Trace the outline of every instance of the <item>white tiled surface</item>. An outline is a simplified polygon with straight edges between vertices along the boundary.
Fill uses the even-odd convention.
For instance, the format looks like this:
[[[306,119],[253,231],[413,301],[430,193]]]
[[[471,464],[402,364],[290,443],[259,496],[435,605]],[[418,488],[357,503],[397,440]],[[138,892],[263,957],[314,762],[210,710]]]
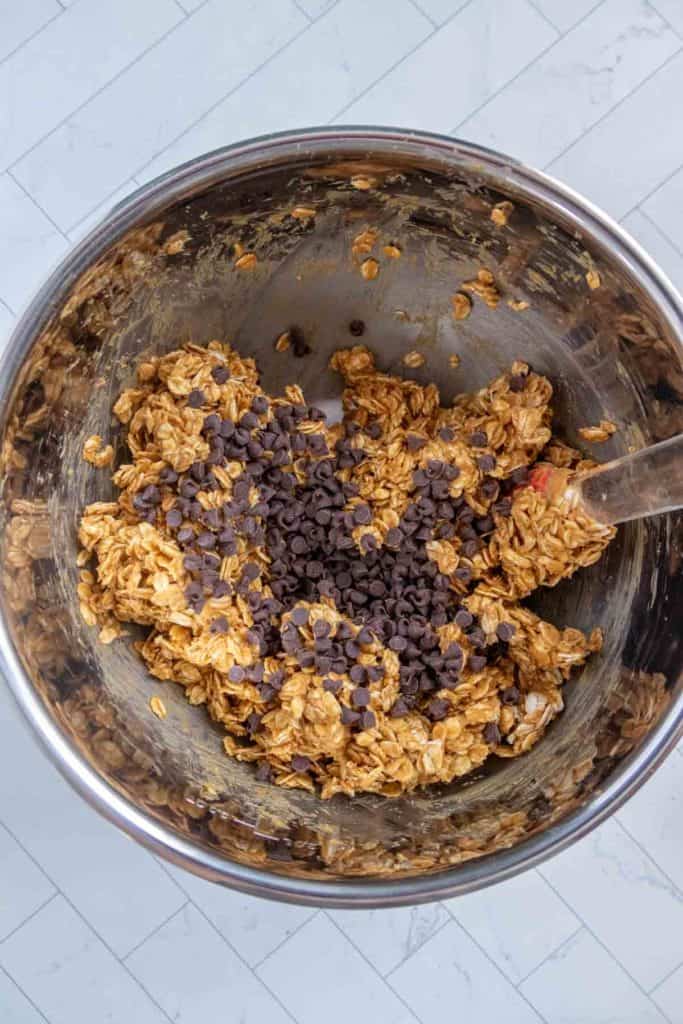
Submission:
[[[683,280],[683,0],[243,0],[0,0],[0,345],[36,286],[69,245],[139,183],[200,151],[252,134],[315,122],[400,123],[466,135],[547,167],[621,219],[681,288]],[[70,792],[27,735],[7,694],[0,692],[0,765],[20,765],[22,770],[0,770],[0,1021],[4,1024],[145,1024],[149,1022],[269,1024],[348,1021],[432,1024],[443,1020],[545,1022],[549,1024],[683,1024],[683,759],[678,752],[616,817],[567,853],[518,879],[460,900],[405,910],[332,913],[270,904],[219,889],[164,866],[99,819]]]

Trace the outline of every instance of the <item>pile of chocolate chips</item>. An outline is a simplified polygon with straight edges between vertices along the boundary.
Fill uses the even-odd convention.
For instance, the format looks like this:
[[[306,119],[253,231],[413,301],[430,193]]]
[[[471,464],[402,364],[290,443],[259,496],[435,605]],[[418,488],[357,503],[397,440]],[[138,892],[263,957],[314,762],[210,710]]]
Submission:
[[[449,484],[459,473],[457,466],[433,459],[414,473],[412,498],[398,526],[389,531],[381,548],[370,533],[363,535],[359,549],[351,531],[372,521],[371,508],[362,502],[345,512],[349,500],[359,494],[355,484],[340,481],[338,471],[354,467],[365,459],[358,423],[348,421],[334,451],[329,451],[324,433],[304,433],[298,429],[303,420],[324,422],[324,412],[303,404],[271,407],[266,397],[258,396],[237,422],[207,414],[202,430],[211,454],[180,475],[168,467],[162,472],[159,483],[177,494],[165,517],[166,525],[184,552],[184,565],[192,580],[185,591],[189,607],[200,612],[207,598],[231,593],[230,585],[218,577],[222,557],[236,553],[238,536],[267,552],[270,562],[268,581],[273,597],[265,597],[252,585],[262,572],[257,561],[247,561],[235,589],[247,600],[254,622],[248,636],[261,658],[284,653],[295,656],[301,666],[323,675],[325,688],[336,694],[342,685],[338,677],[347,672],[355,686],[350,707],[341,707],[342,722],[360,729],[375,725],[367,686],[383,678],[381,664],[360,665],[359,656],[376,638],[397,654],[400,665],[400,695],[390,713],[399,718],[415,707],[434,721],[448,714],[448,702],[433,696],[435,690],[458,687],[467,655],[456,642],[441,653],[436,629],[454,620],[467,636],[471,649],[467,665],[476,672],[502,655],[515,630],[511,623],[501,623],[496,644],[488,644],[480,625],[461,603],[473,576],[465,561],[455,572],[459,591],[427,556],[426,543],[434,538],[460,537],[465,560],[475,556],[495,527],[491,515],[477,516],[464,498],[450,498]],[[229,459],[242,461],[245,470],[234,483],[232,498],[219,509],[204,510],[196,497],[199,491],[219,488],[212,469]],[[315,602],[328,597],[361,630],[356,634],[343,622],[332,635],[326,623],[314,623],[312,646],[303,636],[309,613],[301,602]],[[500,515],[510,514],[512,488],[526,480],[526,470],[518,470],[505,482],[484,475],[480,491]],[[261,661],[247,670],[235,665],[229,678],[254,682],[266,701],[275,701],[285,678],[281,670],[265,678]],[[154,484],[135,495],[133,505],[142,518],[155,522],[162,494]],[[495,468],[494,456],[482,453],[478,463],[485,474]],[[427,443],[421,437],[408,434],[407,445],[415,452]],[[486,446],[486,434],[478,431],[468,439],[474,448]],[[187,403],[200,408],[206,399],[202,392],[192,392]],[[229,625],[223,616],[212,622],[213,632],[225,632]],[[303,484],[285,467],[296,461],[305,478]],[[381,436],[380,425],[372,422],[364,429],[375,440]],[[259,728],[260,716],[255,714],[247,724],[251,732]],[[213,376],[223,384],[227,369],[216,367]],[[449,428],[442,429],[443,440],[453,439]],[[259,499],[250,503],[252,485]]]

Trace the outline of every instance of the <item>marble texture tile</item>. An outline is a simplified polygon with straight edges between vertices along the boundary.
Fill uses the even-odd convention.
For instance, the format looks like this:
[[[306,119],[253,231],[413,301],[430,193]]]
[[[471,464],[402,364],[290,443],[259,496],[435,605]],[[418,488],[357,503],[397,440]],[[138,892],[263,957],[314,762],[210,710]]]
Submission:
[[[556,158],[680,48],[680,40],[658,14],[642,0],[605,0],[583,21],[561,39],[480,110],[457,126],[454,133],[516,156],[537,167],[543,167]]]
[[[68,249],[68,242],[33,201],[7,173],[0,176],[0,297],[14,313],[19,314],[34,292],[42,283],[58,259]]]
[[[433,30],[431,24],[406,0],[377,0],[369,5],[363,0],[342,0],[327,12],[293,43],[274,58],[253,78],[246,82],[144,169],[141,180],[146,180],[198,154],[234,141],[285,127],[293,128],[326,123]],[[362,23],[363,33],[357,30]]]
[[[619,220],[642,202],[663,182],[683,164],[683,134],[671,128],[678,123],[680,109],[678,98],[683,87],[683,52],[679,52],[651,78],[645,82],[598,124],[549,165],[548,170],[599,205]],[[634,144],[633,127],[637,125],[637,145]]]
[[[171,867],[170,871],[180,887],[184,890],[229,943],[238,950],[242,958],[252,967],[259,963],[316,913],[315,909],[295,906],[256,898],[209,883],[183,870]]]
[[[7,974],[0,968],[0,1006],[3,1024],[45,1024],[45,1019],[30,1002]]]
[[[3,60],[43,27],[52,19],[62,13],[62,9],[56,0],[22,0],[21,4],[12,0],[0,0],[0,23],[2,30],[0,37],[0,61]]]
[[[389,976],[390,983],[408,1004],[423,1024],[442,1024],[447,1005],[457,1010],[458,1019],[484,1022],[503,1020],[508,1024],[538,1024],[538,1015],[488,959],[461,927],[454,921],[447,925]],[[443,1001],[447,992],[447,1004]]]
[[[652,5],[671,25],[683,39],[683,0],[653,0]]]
[[[630,213],[622,220],[622,224],[645,249],[648,253],[657,263],[678,290],[683,292],[683,255],[651,220],[638,208]]]
[[[547,17],[558,30],[564,33],[569,30],[581,20],[587,16],[591,10],[598,6],[601,0],[533,0],[534,6]]]
[[[678,758],[672,753],[648,781],[619,811],[617,817],[631,835],[683,893],[683,771]],[[681,939],[681,960],[683,960],[683,933]]]
[[[352,1007],[362,1006],[363,1018],[376,1024],[414,1024],[414,1017],[324,913],[313,918],[257,969],[257,973],[278,996],[292,1016],[301,1024],[318,1024],[322,1019],[327,1024],[347,1024]]]
[[[671,1024],[679,1024],[683,1019],[683,962],[680,967],[661,983],[651,994],[651,998],[667,1017]]]
[[[385,976],[414,954],[426,942],[451,918],[441,903],[434,903],[421,906],[375,910],[335,910],[328,913],[365,957]]]
[[[336,117],[338,123],[383,123],[446,133],[472,110],[481,105],[556,38],[556,33],[525,0],[481,0],[476,4],[468,4],[395,68]],[[431,71],[436,66],[442,69],[437,89]]]
[[[181,910],[127,959],[127,965],[149,993],[154,997],[170,1019],[181,1024],[212,1024],[219,1021],[238,1021],[242,1024],[288,1024],[289,1018],[270,993],[227,945],[194,906],[189,905]]]
[[[15,318],[6,306],[0,303],[0,357],[3,353],[10,334],[14,327],[15,322]]]
[[[462,925],[513,983],[517,984],[565,941],[580,926],[580,922],[551,888],[538,872],[532,870],[523,873],[503,883],[472,894],[446,901],[445,905],[456,920]]]
[[[679,249],[683,248],[683,168],[681,168],[644,201],[641,208],[657,225],[661,230]]]
[[[550,1024],[638,1024],[665,1024],[664,1017],[628,975],[584,928],[566,943],[521,985],[521,990]]]
[[[144,5],[134,0],[118,0],[117,4],[103,0],[89,0],[72,6],[0,65],[0,170],[9,166],[144,51],[182,18],[182,13],[172,0],[145,0]]]
[[[227,6],[218,0],[212,0],[185,20],[122,76],[113,82],[17,164],[16,175],[65,231],[73,226],[202,115],[308,23],[302,13],[288,0],[273,5],[268,18],[258,17],[258,0]]]
[[[184,894],[145,850],[92,811],[82,798],[74,793],[44,756],[22,720],[3,682],[0,698],[0,733],[3,737],[3,754],[10,764],[22,765],[21,772],[0,772],[0,818],[117,955],[124,956],[185,902]]]
[[[161,1024],[167,1020],[160,1010],[120,963],[62,897],[58,896],[0,946],[0,964],[17,982],[51,1024],[93,1024],[101,1022],[140,1024]]]
[[[644,989],[650,990],[681,962],[683,927],[683,897],[655,864],[612,818],[568,850],[547,862],[539,869],[618,961]]]
[[[40,869],[4,827],[0,824],[0,877],[3,881],[0,891],[0,942],[51,898],[56,892],[55,888]]]

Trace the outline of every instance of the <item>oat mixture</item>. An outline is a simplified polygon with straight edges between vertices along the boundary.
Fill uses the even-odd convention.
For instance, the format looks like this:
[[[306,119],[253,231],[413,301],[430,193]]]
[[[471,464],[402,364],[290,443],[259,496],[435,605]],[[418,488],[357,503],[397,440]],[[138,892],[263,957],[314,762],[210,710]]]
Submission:
[[[113,410],[126,429],[131,461],[113,472],[119,500],[87,507],[80,524],[81,614],[110,643],[135,622],[149,629],[138,648],[153,677],[183,685],[187,699],[224,726],[226,753],[255,765],[258,779],[318,791],[322,797],[370,792],[391,796],[465,775],[490,756],[514,757],[530,749],[562,707],[562,682],[601,645],[601,635],[545,623],[521,602],[539,586],[550,586],[597,560],[615,532],[567,506],[553,505],[529,484],[529,469],[538,459],[561,467],[587,466],[579,454],[551,435],[551,383],[521,362],[477,393],[460,395],[449,408],[440,406],[438,388],[378,372],[372,354],[362,345],[336,352],[331,365],[345,379],[343,422],[331,423],[292,385],[276,398],[262,391],[254,361],[217,341],[205,348],[193,344],[138,366],[138,385],[123,392]],[[86,442],[85,457],[106,473],[110,452],[98,436]],[[163,720],[166,708],[155,691],[152,710]]]

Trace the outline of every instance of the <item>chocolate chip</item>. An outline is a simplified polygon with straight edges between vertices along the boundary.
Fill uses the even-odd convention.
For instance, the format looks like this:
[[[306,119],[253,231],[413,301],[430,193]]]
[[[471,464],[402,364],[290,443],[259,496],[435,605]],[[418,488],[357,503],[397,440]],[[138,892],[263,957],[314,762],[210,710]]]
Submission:
[[[187,398],[187,405],[192,408],[198,408],[205,404],[206,398],[204,391],[200,389],[193,389],[189,394]]]
[[[477,463],[479,468],[482,472],[489,473],[496,467],[496,458],[490,454],[486,454],[477,458]]]
[[[302,773],[306,772],[311,768],[312,764],[311,760],[307,756],[297,754],[292,757],[291,764],[292,770],[297,773]]]
[[[221,385],[227,382],[230,378],[230,373],[227,367],[223,365],[218,365],[212,368],[211,374],[213,379],[217,384]]]
[[[210,632],[213,633],[224,634],[228,632],[229,625],[226,616],[220,616],[212,621],[210,628]]]
[[[355,660],[359,656],[360,652],[360,648],[356,642],[352,639],[350,639],[345,642],[344,647],[344,652],[346,656],[350,659]]]
[[[246,676],[245,670],[240,665],[233,665],[228,672],[228,679],[232,682],[237,684],[243,682]]]
[[[396,652],[401,652],[405,650],[407,646],[407,642],[405,638],[401,636],[393,636],[389,641],[388,645],[390,649]]]
[[[409,452],[416,452],[422,449],[427,443],[426,439],[416,434],[406,434],[406,445]]]
[[[448,714],[451,708],[450,702],[443,698],[433,698],[427,706],[427,713],[431,720],[436,721],[444,719]]]
[[[507,622],[501,622],[496,629],[496,633],[499,639],[504,642],[509,642],[515,634],[516,630],[514,624]]]
[[[501,702],[505,705],[515,705],[519,702],[520,696],[520,690],[514,685],[504,689],[501,693]]]
[[[357,319],[353,319],[349,324],[349,331],[353,337],[359,337],[363,335],[365,330],[365,325],[363,320]]]
[[[474,672],[478,672],[483,670],[487,663],[487,659],[485,655],[471,654],[468,660],[468,667]]]
[[[370,729],[376,727],[376,718],[374,713],[370,710],[365,710],[360,714],[359,727],[364,730]]]
[[[356,664],[351,667],[349,674],[351,681],[356,684],[359,685],[364,683],[366,679],[366,669],[361,665]],[[353,701],[353,694],[352,699]]]
[[[216,598],[220,598],[228,595],[231,591],[230,585],[227,581],[219,580],[213,584],[212,588],[213,596]]]
[[[351,709],[350,707],[342,706],[340,718],[343,725],[354,725],[358,723],[360,719],[360,713]]]
[[[289,328],[289,333],[292,344],[292,350],[295,357],[299,358],[303,357],[311,352],[311,349],[304,336],[300,328],[294,326]]]
[[[488,438],[486,433],[480,429],[472,433],[469,438],[469,444],[474,447],[485,447],[488,443]]]
[[[368,525],[372,520],[372,513],[370,507],[366,504],[360,504],[355,506],[352,513],[354,521],[357,525]]]
[[[409,712],[409,707],[405,700],[400,696],[393,705],[389,712],[390,718],[398,718],[405,717]]]
[[[453,429],[449,427],[442,427],[438,432],[438,436],[442,441],[447,442],[452,442],[455,438],[455,433]]]
[[[351,692],[351,701],[354,706],[362,708],[368,706],[370,702],[370,690],[366,687],[358,686]]]
[[[342,688],[342,679],[333,679],[328,677],[328,678],[323,679],[323,689],[327,692],[338,694]]]
[[[182,525],[183,518],[182,514],[178,508],[174,507],[167,512],[165,517],[167,526],[171,529],[175,529]]]
[[[520,392],[524,390],[526,386],[527,380],[526,376],[519,374],[511,376],[509,380],[509,387],[512,392]]]
[[[217,539],[215,535],[209,531],[203,531],[198,534],[196,542],[199,547],[206,550],[213,549],[216,545],[216,541]]]
[[[510,475],[510,478],[513,483],[518,486],[524,485],[528,482],[529,470],[527,466],[522,466],[513,470]]]
[[[309,612],[307,608],[299,606],[292,610],[290,617],[290,619],[296,626],[301,627],[305,626],[309,620]]]
[[[202,561],[200,556],[195,554],[186,554],[183,559],[183,567],[189,572],[197,572],[201,570],[202,566]]]
[[[195,536],[195,532],[192,527],[186,526],[178,530],[176,537],[177,540],[182,546],[194,540]]]
[[[159,473],[159,479],[162,484],[171,485],[175,484],[178,480],[178,473],[170,467],[166,467]]]
[[[462,629],[467,629],[474,623],[474,617],[467,609],[461,608],[456,613],[454,619],[455,623]]]
[[[483,732],[483,739],[490,745],[497,746],[501,740],[501,734],[498,725],[492,722],[490,722],[485,725]]]

